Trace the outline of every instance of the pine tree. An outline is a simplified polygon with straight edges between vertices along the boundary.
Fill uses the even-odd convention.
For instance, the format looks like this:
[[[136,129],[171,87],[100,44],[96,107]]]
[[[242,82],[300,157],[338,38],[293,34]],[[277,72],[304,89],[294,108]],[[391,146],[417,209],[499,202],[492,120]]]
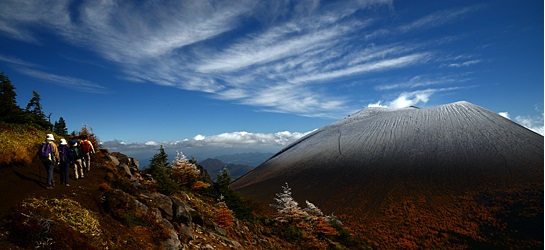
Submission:
[[[154,155],[150,161],[149,170],[148,170],[150,174],[154,175],[157,173],[165,171],[168,165],[168,156],[165,151],[163,146],[161,145],[160,149],[158,150],[159,152]]]
[[[33,96],[29,102],[26,107],[25,112],[30,118],[34,124],[38,125],[44,129],[53,129],[49,120],[47,120],[42,108],[40,101],[41,99],[39,94],[35,91],[33,91]]]
[[[173,194],[179,190],[179,185],[171,177],[169,172],[167,168],[168,166],[168,156],[165,151],[163,146],[161,145],[159,152],[154,155],[150,161],[149,169],[148,170],[155,180],[156,180],[159,191],[163,193],[168,195]]]
[[[229,172],[227,168],[225,167],[220,174],[216,177],[216,181],[215,185],[217,186],[218,190],[228,190],[229,188],[229,184],[230,184],[232,180]]]
[[[60,116],[59,121],[55,122],[53,128],[53,132],[57,134],[57,135],[66,136],[68,135],[68,130],[66,126],[65,120],[64,120],[62,116],[61,118]]]
[[[28,113],[36,115],[40,117],[44,117],[45,119],[45,116],[41,106],[40,99],[41,99],[39,94],[35,91],[33,89],[33,96],[27,105],[25,111]]]
[[[221,201],[225,201],[229,209],[233,211],[236,218],[241,219],[248,220],[252,219],[252,215],[250,207],[246,203],[242,197],[235,190],[230,187],[231,179],[229,172],[225,167],[217,177],[215,182],[213,182],[211,190],[213,193],[212,195],[217,199]]]
[[[25,123],[24,119],[24,115],[22,109],[17,105],[16,101],[16,97],[15,88],[12,84],[9,78],[2,71],[0,74],[0,121],[11,123]]]

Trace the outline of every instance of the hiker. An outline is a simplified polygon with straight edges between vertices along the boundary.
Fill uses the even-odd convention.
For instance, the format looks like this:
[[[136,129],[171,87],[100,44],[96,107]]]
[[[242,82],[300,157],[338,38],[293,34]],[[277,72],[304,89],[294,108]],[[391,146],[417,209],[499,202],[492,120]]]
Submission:
[[[46,169],[47,173],[47,185],[48,183],[47,189],[53,189],[55,184],[53,174],[56,163],[57,165],[60,159],[58,150],[56,145],[54,142],[54,138],[53,134],[47,134],[46,141],[42,143],[40,150],[39,155]]]
[[[68,182],[69,176],[69,167],[71,163],[72,154],[70,149],[67,145],[67,141],[65,139],[61,139],[60,141],[60,145],[58,148],[60,158],[60,162],[59,166],[60,170],[60,176],[61,184],[63,185],[70,186]]]
[[[72,154],[72,160],[74,171],[74,176],[77,181],[80,178],[84,178],[83,168],[82,157],[83,159],[83,154],[80,146],[74,138],[72,141],[71,139],[71,147],[70,147]]]
[[[91,160],[90,156],[91,154],[95,154],[95,151],[93,146],[91,142],[89,141],[87,135],[83,136],[83,140],[80,142],[80,146],[83,153],[83,163],[85,172],[89,172],[90,170]]]

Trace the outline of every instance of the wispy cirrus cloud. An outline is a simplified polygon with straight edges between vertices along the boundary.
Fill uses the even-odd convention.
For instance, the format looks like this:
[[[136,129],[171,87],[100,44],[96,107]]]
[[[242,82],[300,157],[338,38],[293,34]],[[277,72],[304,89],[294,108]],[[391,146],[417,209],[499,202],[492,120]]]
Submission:
[[[462,18],[477,7],[441,11],[430,14],[405,24],[378,26],[382,17],[372,13],[377,9],[395,11],[391,0],[361,1],[336,1],[324,3],[317,1],[205,1],[136,2],[130,1],[37,1],[30,4],[12,0],[4,2],[0,15],[0,32],[13,38],[33,43],[41,43],[36,29],[45,28],[52,30],[70,44],[87,48],[119,67],[124,75],[119,78],[208,93],[211,97],[253,106],[268,112],[290,113],[305,116],[332,117],[344,115],[348,110],[353,111],[357,104],[338,91],[340,85],[348,88],[350,78],[363,78],[371,74],[399,70],[433,62],[437,52],[428,44],[412,40],[391,42],[388,38],[398,33],[405,33],[442,25]],[[41,79],[84,91],[105,91],[105,87],[83,80],[26,68],[25,73]],[[425,87],[439,83],[441,77],[413,83],[384,84],[376,90],[390,91],[395,89]],[[448,67],[469,67],[479,62],[479,58],[470,60],[449,62]],[[425,90],[422,95],[407,95],[406,100],[424,101]]]
[[[39,65],[25,61],[21,59],[13,57],[2,55],[0,53],[0,61],[14,65],[28,67],[39,67]]]
[[[92,93],[107,93],[109,89],[101,85],[96,84],[89,81],[69,76],[58,75],[49,73],[42,71],[25,68],[22,68],[17,70],[26,75],[39,79],[43,81],[52,83],[66,87],[72,89],[83,92]]]
[[[477,59],[475,60],[471,60],[458,63],[454,63],[448,64],[448,67],[463,67],[473,65],[481,62],[482,61]]]
[[[456,20],[464,15],[468,13],[476,10],[480,8],[480,6],[473,6],[465,8],[440,11],[436,12],[423,17],[414,21],[410,23],[399,27],[400,32],[408,32],[421,29],[426,28],[436,27],[449,22]]]
[[[467,75],[434,75],[430,76],[426,75],[419,75],[411,78],[405,81],[397,83],[383,84],[375,86],[375,90],[384,91],[400,89],[412,89],[437,85],[456,84],[463,83],[469,80],[471,78]]]
[[[45,67],[32,63],[23,60],[18,58],[0,55],[0,61],[8,63],[15,66],[14,69],[21,73],[47,83],[50,83],[69,88],[77,91],[91,93],[107,93],[109,90],[105,86],[86,80],[75,77],[50,73],[45,71]],[[35,69],[40,67],[40,70]]]

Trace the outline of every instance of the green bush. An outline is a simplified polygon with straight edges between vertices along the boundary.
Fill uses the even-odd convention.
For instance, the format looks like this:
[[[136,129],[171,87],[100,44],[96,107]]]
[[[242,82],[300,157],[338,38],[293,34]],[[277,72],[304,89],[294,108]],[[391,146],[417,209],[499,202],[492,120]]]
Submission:
[[[278,233],[281,237],[283,239],[291,243],[300,243],[304,241],[303,231],[293,224],[280,224],[283,226],[277,227]]]

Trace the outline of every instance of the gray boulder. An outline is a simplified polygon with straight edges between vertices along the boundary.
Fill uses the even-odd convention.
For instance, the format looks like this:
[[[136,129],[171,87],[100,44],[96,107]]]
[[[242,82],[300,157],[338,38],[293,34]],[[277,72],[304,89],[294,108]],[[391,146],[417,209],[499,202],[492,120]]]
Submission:
[[[164,218],[171,220],[173,217],[173,204],[171,199],[167,196],[163,194],[159,193],[154,193],[150,195],[150,197],[157,206],[161,212]]]
[[[161,222],[164,227],[168,230],[169,237],[163,242],[164,248],[166,250],[176,250],[180,248],[181,243],[179,239],[178,234],[173,226],[168,219],[163,218]]]
[[[173,206],[173,220],[180,223],[183,223],[189,226],[192,222],[192,214],[196,212],[194,209],[189,206],[187,202],[176,197],[171,197],[172,202]]]
[[[110,154],[108,155],[110,159],[116,166],[120,164],[120,161],[117,159],[118,158],[114,156]]]

